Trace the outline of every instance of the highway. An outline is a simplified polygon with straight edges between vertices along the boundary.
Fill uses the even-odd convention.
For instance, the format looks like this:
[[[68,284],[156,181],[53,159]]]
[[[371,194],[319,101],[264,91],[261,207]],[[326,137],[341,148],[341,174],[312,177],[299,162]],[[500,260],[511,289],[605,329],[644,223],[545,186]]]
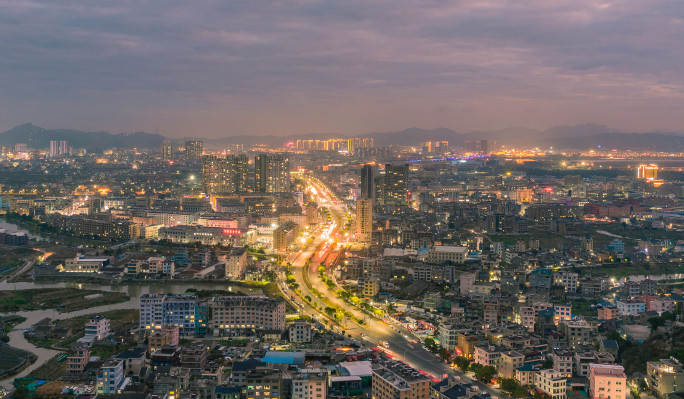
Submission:
[[[378,346],[378,341],[387,341],[390,354],[396,360],[401,360],[418,370],[422,370],[433,377],[441,380],[445,374],[464,377],[463,373],[442,362],[435,354],[424,349],[419,339],[393,319],[388,322],[376,319],[345,301],[329,290],[318,274],[318,268],[330,252],[336,250],[344,251],[344,243],[348,238],[338,236],[347,213],[324,185],[311,177],[309,182],[312,194],[316,194],[319,205],[327,206],[333,216],[330,230],[327,228],[321,233],[314,232],[315,239],[302,251],[288,256],[288,261],[292,264],[291,271],[304,296],[310,296],[320,309],[325,309],[326,305],[320,302],[304,282],[304,273],[308,273],[308,277],[313,287],[324,295],[334,304],[359,318],[366,321],[366,325],[362,326],[347,318],[342,322],[347,334],[352,334],[353,338],[369,346]],[[297,297],[297,302],[303,306],[300,310],[302,314],[319,317],[321,321],[325,316],[321,310],[313,308]],[[507,398],[502,392],[487,385],[474,381],[480,388],[500,398]],[[293,293],[291,289],[285,290],[280,282],[279,286],[289,298]],[[320,252],[313,252],[323,244]],[[334,242],[340,240],[341,248]],[[311,262],[307,269],[306,264],[310,258]]]

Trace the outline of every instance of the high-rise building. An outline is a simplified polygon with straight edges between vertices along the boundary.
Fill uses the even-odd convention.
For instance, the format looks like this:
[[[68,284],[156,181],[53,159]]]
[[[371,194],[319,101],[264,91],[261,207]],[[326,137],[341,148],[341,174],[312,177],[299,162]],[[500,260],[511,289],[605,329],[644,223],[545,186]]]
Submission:
[[[478,150],[477,146],[477,142],[469,141],[465,141],[464,144],[464,150],[468,152],[474,152]]]
[[[489,145],[489,141],[487,140],[480,140],[482,141],[478,141],[478,150],[484,154],[488,154],[490,151]]]
[[[15,145],[15,152],[18,153],[23,153],[28,152],[26,143],[18,143],[16,144]]]
[[[51,140],[50,143],[50,155],[58,155],[67,154],[68,152],[68,145],[67,141],[61,141]]]
[[[654,164],[647,165],[642,164],[637,167],[637,178],[641,179],[652,180],[657,179],[658,165]]]
[[[247,191],[248,181],[248,157],[243,153],[238,155],[230,155],[224,156],[206,155],[202,157],[202,188],[207,196],[220,193],[228,193],[243,192]]]
[[[373,203],[372,199],[365,198],[363,199],[357,199],[356,204],[356,234],[358,238],[358,241],[367,243],[371,241],[372,231],[373,207]]]
[[[408,186],[409,164],[385,164],[385,175],[381,177],[381,186],[378,194],[378,198],[379,203],[385,205],[389,204],[400,205],[408,205]]]
[[[165,139],[161,147],[161,152],[162,160],[165,161],[171,160],[173,157],[173,147],[170,140],[169,139]]]
[[[364,165],[361,170],[360,182],[361,196],[363,198],[368,198],[374,201],[376,200],[375,175],[375,169],[373,165]]]
[[[203,151],[203,141],[186,141],[185,146],[185,156],[186,160],[198,160],[202,157]]]
[[[290,192],[290,182],[289,159],[284,155],[275,155],[261,154],[255,157],[255,181],[254,192]]]

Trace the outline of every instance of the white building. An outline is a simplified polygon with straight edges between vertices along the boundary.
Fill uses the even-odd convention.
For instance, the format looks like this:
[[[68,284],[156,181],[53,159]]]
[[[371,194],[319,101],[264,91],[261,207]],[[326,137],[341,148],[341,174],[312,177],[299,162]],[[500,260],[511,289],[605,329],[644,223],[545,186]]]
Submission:
[[[621,315],[637,315],[645,311],[646,307],[644,302],[635,301],[631,300],[617,300],[616,304]]]
[[[148,217],[152,217],[156,219],[158,224],[162,224],[165,226],[189,225],[198,220],[200,216],[199,212],[170,211],[169,211],[149,211],[147,214]]]
[[[167,295],[151,294],[145,294],[140,297],[140,309],[139,326],[141,330],[148,330],[161,329],[163,326],[164,315],[163,314],[163,302]]]
[[[206,306],[206,303],[202,304],[200,300],[196,297],[191,295],[180,295],[176,296],[166,296],[162,302],[163,324],[166,326],[178,326],[180,335],[194,335],[196,327],[196,318],[199,317],[198,306]]]
[[[175,271],[175,262],[171,259],[164,257],[150,257],[148,260],[148,269],[149,273],[161,273],[173,275]]]
[[[476,278],[475,273],[463,273],[459,276],[460,282],[460,295],[468,295],[473,289]]]
[[[89,319],[85,326],[85,337],[95,337],[96,340],[101,340],[105,338],[109,333],[110,329],[110,321],[106,318],[102,316],[96,316]]]
[[[428,254],[427,261],[431,263],[441,263],[445,261],[451,261],[455,263],[460,264],[465,263],[468,255],[468,248],[460,246],[438,246],[436,245],[429,249]]]

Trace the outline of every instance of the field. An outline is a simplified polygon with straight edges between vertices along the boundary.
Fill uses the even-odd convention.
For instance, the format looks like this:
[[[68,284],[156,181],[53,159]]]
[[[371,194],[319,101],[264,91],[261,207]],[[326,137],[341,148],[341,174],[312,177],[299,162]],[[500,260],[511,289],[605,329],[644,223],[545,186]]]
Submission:
[[[631,264],[617,263],[613,265],[607,264],[599,267],[585,268],[581,269],[583,274],[590,274],[598,276],[604,274],[610,277],[615,277],[619,278],[628,276],[643,275],[654,275],[658,276],[664,274],[684,273],[684,265],[672,264],[637,264],[639,265]]]
[[[126,293],[60,288],[45,288],[41,289],[36,289],[12,291],[0,291],[0,312],[12,312],[29,310],[50,309],[58,309],[62,312],[69,312],[104,305],[128,301],[130,298]],[[85,299],[85,296],[101,293],[101,297],[90,299]]]

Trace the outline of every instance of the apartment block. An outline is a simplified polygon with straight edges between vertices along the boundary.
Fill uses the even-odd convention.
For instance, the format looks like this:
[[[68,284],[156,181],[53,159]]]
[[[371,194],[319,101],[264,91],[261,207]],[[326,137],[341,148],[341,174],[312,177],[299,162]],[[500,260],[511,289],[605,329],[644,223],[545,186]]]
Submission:
[[[567,387],[567,377],[562,373],[553,369],[547,369],[545,370],[541,370],[535,374],[534,385],[540,390],[547,394],[553,399],[565,399]]]
[[[628,393],[627,380],[623,367],[617,365],[595,364],[590,364],[589,381],[590,384],[589,393],[590,398],[595,399],[605,398],[618,399],[624,399],[630,397]]]
[[[372,399],[428,399],[430,395],[431,382],[429,378],[411,367],[400,362],[390,361],[373,364],[372,375]]]
[[[212,317],[211,325],[213,329],[244,329],[248,328],[265,329],[285,329],[285,301],[282,299],[277,299],[255,296],[240,296],[236,297],[215,297],[211,299]]]
[[[684,391],[684,370],[680,361],[673,357],[667,359],[661,359],[657,362],[647,362],[647,381],[650,387],[659,399],[663,399],[667,398],[669,394]]]

